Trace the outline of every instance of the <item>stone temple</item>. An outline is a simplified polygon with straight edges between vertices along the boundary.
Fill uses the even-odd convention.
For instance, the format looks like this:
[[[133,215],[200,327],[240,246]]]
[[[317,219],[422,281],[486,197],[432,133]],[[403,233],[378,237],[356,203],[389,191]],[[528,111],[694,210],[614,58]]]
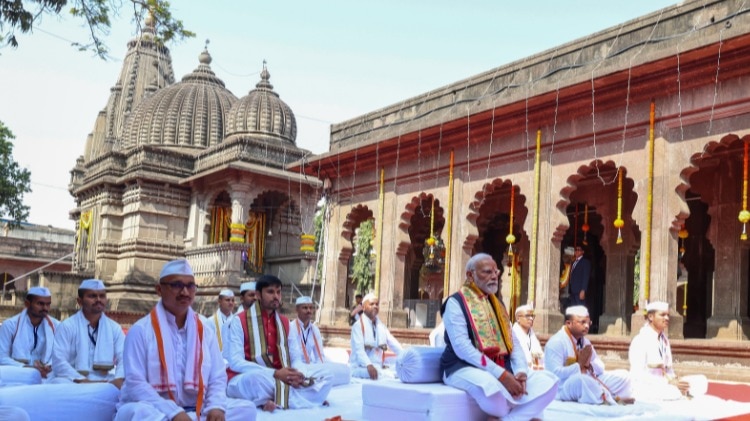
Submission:
[[[154,39],[153,23],[148,20],[141,35],[130,41],[122,69],[105,108],[99,113],[82,155],[71,172],[70,191],[78,203],[70,216],[78,222],[73,276],[51,274],[50,285],[59,292],[63,304],[73,294],[81,277],[96,277],[107,282],[111,311],[146,312],[155,302],[154,286],[163,262],[186,257],[195,269],[200,295],[213,299],[221,288],[238,288],[240,283],[263,273],[271,273],[303,289],[314,277],[313,253],[301,251],[301,235],[312,232],[312,220],[322,184],[316,179],[285,170],[286,166],[310,154],[295,145],[297,131],[294,113],[273,88],[265,62],[257,85],[241,98],[226,89],[224,82],[212,71],[209,51],[200,53],[194,70],[176,82],[168,49]]]

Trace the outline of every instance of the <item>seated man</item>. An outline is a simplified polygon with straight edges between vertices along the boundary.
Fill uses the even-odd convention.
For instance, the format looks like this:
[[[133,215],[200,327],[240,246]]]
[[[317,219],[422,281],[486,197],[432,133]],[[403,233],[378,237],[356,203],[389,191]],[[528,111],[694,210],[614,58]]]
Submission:
[[[671,349],[667,335],[669,324],[669,303],[656,301],[646,305],[646,323],[632,340],[629,351],[630,374],[633,382],[634,396],[640,400],[654,401],[679,399],[689,393],[690,383],[678,379],[674,371]]]
[[[379,299],[374,293],[369,293],[363,299],[363,314],[351,328],[351,353],[349,362],[353,377],[376,380],[382,377],[395,378],[395,372],[385,365],[385,352],[389,347],[397,356],[403,349],[398,341],[378,318],[379,308]]]
[[[534,371],[527,373],[528,367],[521,349],[513,335],[509,317],[503,303],[496,296],[500,286],[500,273],[496,263],[489,254],[479,253],[470,258],[466,266],[467,280],[460,290],[449,297],[442,308],[446,347],[441,358],[444,384],[466,391],[477,403],[480,408],[494,419],[513,420],[530,420],[540,416],[549,403],[554,400],[558,382],[554,376],[544,371]]]
[[[529,304],[520,306],[516,310],[515,315],[516,321],[513,325],[513,331],[519,341],[529,368],[536,370],[540,370],[544,368],[543,361],[543,351],[540,343],[533,329],[534,320],[535,318],[533,305]]]
[[[55,329],[60,322],[48,315],[51,303],[51,295],[49,289],[42,287],[31,287],[28,292],[24,302],[26,308],[20,313],[6,320],[0,327],[0,376],[5,378],[6,383],[25,384],[38,384],[53,377],[51,362]]]
[[[125,380],[115,421],[158,420],[182,421],[198,419],[210,421],[234,420],[239,421],[254,420],[256,414],[254,405],[240,400],[226,399],[226,373],[215,336],[206,331],[198,316],[191,308],[197,287],[192,269],[186,260],[173,260],[164,265],[155,291],[161,298],[148,315],[135,323],[130,329],[126,337],[124,349]]]
[[[272,275],[264,275],[256,280],[257,301],[250,308],[233,318],[227,331],[227,343],[224,350],[224,356],[228,363],[229,382],[227,388],[227,395],[236,398],[247,399],[270,413],[277,408],[288,409],[307,408],[324,404],[331,387],[330,372],[309,367],[304,373],[292,367],[288,342],[289,328],[289,320],[280,313],[282,284],[280,279]]]
[[[323,350],[323,340],[319,329],[312,321],[315,311],[315,305],[310,297],[301,296],[296,301],[297,318],[291,324],[289,335],[289,347],[292,366],[304,373],[308,373],[310,367],[329,371],[332,378],[332,386],[348,384],[350,380],[350,368],[345,364],[325,361]]]
[[[240,287],[240,302],[241,304],[235,314],[239,314],[249,309],[256,302],[257,298],[256,286],[256,282],[243,282]]]
[[[233,313],[235,305],[234,291],[228,289],[224,289],[219,294],[217,300],[218,304],[218,308],[214,314],[207,319],[210,326],[215,333],[216,334],[220,351],[223,351],[223,341],[224,329],[228,328],[228,323],[234,315]]]
[[[77,302],[81,310],[61,323],[56,333],[52,358],[52,367],[56,377],[52,382],[99,383],[110,382],[119,389],[124,379],[124,369],[122,361],[125,336],[120,325],[103,314],[108,302],[103,281],[95,279],[83,280],[79,287]]]
[[[545,368],[559,377],[561,384],[558,392],[557,399],[589,404],[616,404],[617,402],[632,403],[630,380],[628,374],[625,370],[617,370],[606,372],[603,361],[599,358],[591,343],[585,336],[589,332],[590,322],[589,314],[586,306],[571,306],[566,309],[564,326],[548,340],[545,346]]]

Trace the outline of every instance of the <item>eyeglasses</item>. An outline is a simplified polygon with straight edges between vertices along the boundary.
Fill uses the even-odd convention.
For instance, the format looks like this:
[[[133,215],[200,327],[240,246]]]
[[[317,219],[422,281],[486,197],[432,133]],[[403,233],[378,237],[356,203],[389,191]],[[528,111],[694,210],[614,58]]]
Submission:
[[[474,272],[489,276],[492,275],[496,275],[501,273],[500,270],[496,269],[485,269],[483,270],[475,270]]]
[[[575,251],[579,252],[583,252],[583,249],[581,248],[576,248]]]
[[[187,283],[187,284],[180,282],[160,282],[161,285],[169,286],[172,291],[176,293],[180,293],[183,289],[187,289],[190,293],[197,289],[197,283]]]

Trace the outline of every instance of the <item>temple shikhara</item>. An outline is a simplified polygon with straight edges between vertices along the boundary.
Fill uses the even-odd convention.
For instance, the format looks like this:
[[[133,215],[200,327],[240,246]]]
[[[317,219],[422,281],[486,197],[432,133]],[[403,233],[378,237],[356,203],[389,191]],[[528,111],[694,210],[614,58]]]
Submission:
[[[152,21],[129,43],[121,71],[73,169],[69,188],[78,206],[69,213],[77,223],[72,271],[44,272],[29,281],[49,286],[61,307],[74,306],[75,289],[83,278],[95,277],[106,281],[112,311],[143,314],[157,301],[153,286],[165,261],[186,257],[196,272],[200,310],[207,313],[220,289],[234,289],[266,272],[282,278],[290,299],[311,293],[319,304],[319,325],[344,332],[356,292],[373,289],[380,296],[381,320],[398,331],[431,329],[439,323],[439,304],[465,281],[464,264],[475,252],[489,253],[503,268],[502,296],[509,309],[528,302],[536,304],[536,331],[551,334],[562,326],[561,295],[570,266],[566,248],[583,247],[592,270],[585,299],[593,320],[592,333],[628,339],[642,325],[644,305],[657,299],[671,303],[670,337],[747,341],[750,336],[750,242],[747,238],[750,122],[750,9],[741,1],[688,1],[468,78],[331,126],[330,150],[317,156],[296,146],[297,130],[294,113],[275,90],[265,62],[258,83],[243,97],[229,91],[211,67],[210,51],[196,52],[197,68],[176,80],[168,49],[155,40]],[[354,261],[365,254],[372,283],[360,288]]]

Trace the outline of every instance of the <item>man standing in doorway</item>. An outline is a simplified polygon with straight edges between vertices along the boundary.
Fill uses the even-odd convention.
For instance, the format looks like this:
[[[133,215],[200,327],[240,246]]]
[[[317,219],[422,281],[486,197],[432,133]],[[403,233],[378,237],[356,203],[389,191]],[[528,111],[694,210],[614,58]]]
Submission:
[[[575,259],[572,264],[569,287],[570,289],[570,305],[585,305],[586,291],[588,287],[591,270],[591,265],[589,261],[583,257],[585,253],[583,246],[579,245],[575,245],[574,255]]]

